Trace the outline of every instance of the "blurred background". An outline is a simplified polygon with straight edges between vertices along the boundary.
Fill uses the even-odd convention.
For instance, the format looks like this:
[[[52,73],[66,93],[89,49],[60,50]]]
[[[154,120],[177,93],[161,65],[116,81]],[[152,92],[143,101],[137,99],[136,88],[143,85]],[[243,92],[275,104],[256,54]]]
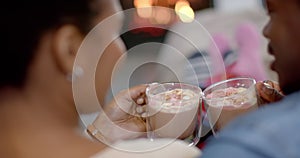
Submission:
[[[136,14],[129,16],[127,16],[124,25],[124,27],[128,28],[145,24],[145,23],[153,25],[153,28],[146,28],[136,29],[128,32],[122,35],[122,37],[128,49],[132,48],[136,45],[147,42],[163,42],[167,31],[163,29],[155,28],[157,26],[171,26],[175,23],[179,21],[184,22],[188,22],[190,21],[185,21],[178,16],[177,12],[181,11],[187,14],[192,17],[194,16],[194,12],[200,10],[213,7],[213,1],[207,0],[120,0],[121,3],[124,10],[134,8],[136,8]],[[167,9],[155,9],[151,6],[158,6],[170,8],[175,9],[174,13]]]
[[[207,9],[212,8],[216,10],[228,12],[254,8],[262,8],[262,0],[204,0],[120,0],[123,10],[134,8],[138,9],[135,15],[127,16],[123,27],[129,28],[135,25],[137,26],[146,23],[152,24],[154,26],[153,28],[144,28],[130,31],[122,35],[122,37],[128,49],[129,49],[141,43],[152,41],[163,42],[165,36],[168,30],[159,29],[154,27],[160,25],[171,26],[175,23],[180,22],[186,23],[191,22],[188,20],[186,21],[177,14],[178,12],[182,12],[193,18],[196,12]],[[172,12],[166,9],[151,9],[152,6],[157,6],[166,7],[176,10]],[[145,7],[149,7],[149,9],[145,9]]]
[[[112,83],[112,90],[108,96],[108,100],[112,99],[112,94],[132,86],[145,83],[157,82],[178,81],[178,80],[194,84],[198,84],[203,89],[211,83],[206,81],[211,79],[210,69],[214,62],[208,63],[202,59],[204,54],[210,54],[210,47],[214,40],[222,41],[216,45],[221,52],[225,65],[225,71],[232,76],[249,76],[260,80],[268,78],[269,79],[277,80],[277,75],[269,69],[269,64],[272,59],[267,53],[266,49],[267,41],[261,34],[262,30],[268,19],[264,10],[263,0],[158,0],[120,0],[124,10],[133,8],[136,10],[125,16],[123,30],[130,30],[121,35],[127,48],[126,57],[123,58],[115,70]],[[186,58],[192,65],[192,70],[195,70],[196,76],[199,81],[190,80],[188,70],[185,69],[186,65],[181,62],[183,58],[179,56]],[[184,39],[172,31],[181,33],[196,44],[196,48]],[[238,67],[244,67],[249,70],[237,69],[233,65],[241,65],[240,62],[245,64]],[[245,59],[250,60],[250,65],[255,65],[252,71]],[[195,22],[200,23],[204,28],[198,26]],[[249,56],[249,53],[257,55],[255,57]],[[172,70],[167,65],[174,65]],[[216,38],[208,37],[207,33]],[[247,43],[242,48],[241,43]],[[149,27],[138,27],[147,25]],[[199,67],[200,62],[204,63]],[[157,64],[157,62],[165,64]],[[174,72],[175,68],[178,72]]]

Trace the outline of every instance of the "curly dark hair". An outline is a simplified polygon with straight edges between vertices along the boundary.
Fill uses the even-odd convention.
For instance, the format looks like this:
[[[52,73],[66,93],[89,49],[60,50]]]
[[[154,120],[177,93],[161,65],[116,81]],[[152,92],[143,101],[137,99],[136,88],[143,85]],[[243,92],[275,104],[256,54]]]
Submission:
[[[25,79],[28,67],[34,56],[34,53],[39,40],[45,31],[57,28],[64,24],[72,24],[76,26],[84,33],[88,32],[90,21],[90,17],[94,14],[90,11],[89,6],[90,2],[86,0],[28,0],[26,1],[7,1],[4,5],[3,3],[0,10],[1,30],[1,44],[2,60],[0,63],[1,75],[0,84],[0,88],[7,86],[22,87]]]

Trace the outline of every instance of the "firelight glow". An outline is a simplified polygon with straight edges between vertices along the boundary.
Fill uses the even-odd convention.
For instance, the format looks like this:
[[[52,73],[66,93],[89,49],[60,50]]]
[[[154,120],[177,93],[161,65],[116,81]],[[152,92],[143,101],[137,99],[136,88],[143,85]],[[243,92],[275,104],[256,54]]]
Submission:
[[[195,14],[193,10],[190,6],[185,6],[181,7],[177,13],[177,14],[182,22],[187,23],[189,23],[193,21],[195,17]]]

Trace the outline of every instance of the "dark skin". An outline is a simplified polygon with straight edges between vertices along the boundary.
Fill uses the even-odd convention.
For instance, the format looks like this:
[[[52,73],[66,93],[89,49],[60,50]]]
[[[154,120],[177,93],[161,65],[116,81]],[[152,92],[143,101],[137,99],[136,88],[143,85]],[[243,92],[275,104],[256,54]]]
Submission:
[[[298,60],[300,57],[300,47],[298,43],[300,39],[300,32],[298,28],[300,27],[300,22],[298,18],[300,14],[300,2],[296,0],[281,1],[279,0],[266,0],[267,10],[270,18],[264,29],[263,34],[269,41],[268,49],[269,53],[275,57],[275,61],[271,64],[271,68],[278,73],[279,77],[279,83],[268,81],[265,83],[261,82],[257,83],[256,87],[263,103],[269,103],[277,101],[283,98],[283,94],[287,95],[299,90],[300,88],[300,83],[298,82],[300,78],[300,71],[297,69],[300,68],[300,63]]]
[[[267,80],[266,81],[258,82],[256,85],[257,92],[260,97],[259,100],[260,106],[267,105],[265,104],[275,102],[281,100],[284,96],[284,95],[280,88],[278,83],[273,81]]]
[[[272,63],[271,68],[277,72],[279,76],[279,84],[284,94],[289,94],[299,90],[300,86],[299,79],[300,81],[300,72],[298,69],[300,68],[300,64],[299,60],[300,56],[300,47],[299,43],[300,39],[300,30],[299,32],[300,24],[299,18],[300,14],[300,8],[299,1],[295,0],[289,0],[285,1],[277,0],[266,0],[268,11],[269,17],[270,17],[269,21],[265,27],[263,33],[265,37],[269,40],[269,53],[275,57],[275,61]]]
[[[107,143],[112,143],[117,140],[122,139],[136,138],[142,136],[144,136],[146,129],[145,121],[142,117],[142,115],[145,111],[144,106],[142,106],[146,104],[146,98],[145,93],[147,85],[140,85],[134,87],[129,90],[131,91],[125,90],[121,91],[104,109],[104,110],[97,118],[93,123],[96,128],[101,130],[101,133],[106,139],[109,138],[109,142]],[[103,126],[104,123],[107,126]],[[111,122],[112,124],[108,123]]]
[[[259,82],[257,83],[256,87],[263,103],[268,103],[275,102],[282,99],[284,95],[282,94],[289,94],[299,90],[300,89],[300,85],[298,81],[300,77],[300,73],[296,69],[300,67],[298,60],[300,56],[300,48],[298,42],[300,38],[300,32],[296,30],[300,25],[297,15],[300,15],[299,1],[293,0],[289,0],[289,3],[284,2],[276,0],[268,0],[266,1],[268,13],[270,17],[269,21],[265,27],[263,32],[265,37],[269,39],[269,44],[268,49],[269,53],[275,57],[275,61],[271,64],[271,68],[277,72],[279,76],[279,83],[271,82],[273,81]]]

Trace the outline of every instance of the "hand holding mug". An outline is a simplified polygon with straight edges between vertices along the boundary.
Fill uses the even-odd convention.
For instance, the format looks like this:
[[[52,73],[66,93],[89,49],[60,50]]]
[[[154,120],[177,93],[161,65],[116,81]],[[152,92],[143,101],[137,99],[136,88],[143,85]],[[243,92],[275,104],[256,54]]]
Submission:
[[[105,143],[112,143],[118,140],[135,138],[144,135],[146,130],[145,121],[141,116],[144,111],[144,107],[142,106],[146,104],[146,98],[145,93],[147,86],[145,85],[141,85],[129,89],[121,91],[100,113],[94,122],[88,126],[88,132],[97,139]]]
[[[256,83],[256,87],[260,102],[260,105],[267,105],[265,104],[275,102],[281,100],[284,96],[284,95],[281,90],[278,83],[274,81],[266,80],[264,81],[258,82]]]

